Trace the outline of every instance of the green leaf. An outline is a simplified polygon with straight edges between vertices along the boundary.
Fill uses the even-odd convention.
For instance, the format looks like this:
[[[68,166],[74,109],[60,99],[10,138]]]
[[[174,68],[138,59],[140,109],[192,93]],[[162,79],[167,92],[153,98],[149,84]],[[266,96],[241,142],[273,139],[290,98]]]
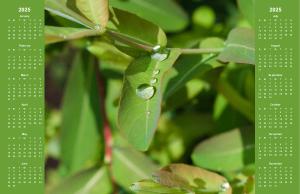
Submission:
[[[64,41],[70,40],[77,39],[90,36],[95,36],[101,34],[97,31],[83,28],[77,28],[61,27],[49,26],[45,26],[45,30],[46,44],[54,43]]]
[[[95,67],[88,58],[83,58],[79,53],[76,58],[69,76],[64,96],[62,111],[62,129],[61,134],[62,158],[62,166],[70,173],[75,172],[84,167],[89,166],[96,162],[96,160],[99,156],[100,152],[100,146],[102,123],[99,107],[99,99],[96,79],[95,74]]]
[[[49,194],[95,194],[99,193],[104,194],[110,194],[112,191],[111,183],[110,182],[108,172],[105,166],[101,168],[93,168],[86,170],[80,172],[68,178],[54,188],[50,190]]]
[[[196,78],[187,82],[183,88],[176,89],[176,93],[175,91],[171,96],[170,94],[164,105],[165,111],[174,110],[177,108],[184,106],[184,105],[189,103],[193,99],[202,92],[207,91],[210,87],[210,85],[206,82],[202,80]]]
[[[152,144],[151,149],[149,153],[153,159],[161,164],[166,165],[174,161],[181,160],[191,147],[193,147],[197,141],[201,138],[205,137],[209,134],[212,133],[214,128],[213,121],[210,114],[202,114],[194,112],[187,112],[171,115],[167,112],[160,117],[158,130]],[[201,125],[195,125],[195,123],[201,123]]]
[[[177,31],[181,30],[187,26],[188,22],[188,18],[186,13],[172,0],[132,0],[128,1],[120,0],[110,0],[110,6],[126,11],[136,14],[138,16],[156,24],[162,28],[167,31]]]
[[[147,150],[154,135],[156,129],[161,110],[161,104],[163,92],[162,91],[162,85],[163,79],[166,73],[172,66],[180,54],[180,49],[171,49],[168,58],[163,61],[160,61],[147,55],[137,59],[131,64],[129,66],[125,72],[123,88],[120,103],[118,118],[119,127],[123,132],[129,142],[136,148],[140,150]]]
[[[254,153],[255,149],[254,144],[254,130],[249,128],[242,129],[235,129],[231,131],[220,134],[202,142],[197,146],[193,152],[192,157],[194,163],[198,166],[212,170],[224,172],[239,170],[245,166],[254,162]]]
[[[102,28],[105,28],[108,22],[109,18],[109,13],[108,0],[75,0],[77,8],[79,9],[81,13],[95,24]]]
[[[172,188],[161,185],[151,180],[141,180],[141,181],[133,183],[130,188],[132,188],[130,189],[138,194],[188,194],[187,191],[179,188]]]
[[[227,39],[225,43],[225,48],[223,52],[219,55],[218,59],[223,62],[231,62],[247,64],[255,64],[255,39],[254,30],[249,28],[237,28],[232,30],[229,34]]]
[[[141,181],[133,184],[131,188],[135,191],[147,191],[155,193],[166,193],[171,194],[171,189],[174,189],[174,193],[178,193],[193,194],[198,193],[196,194],[211,193],[209,194],[224,193],[231,194],[231,188],[227,180],[223,177],[215,173],[197,167],[191,166],[184,164],[172,164],[166,167],[165,167],[158,171],[153,174],[152,178],[155,183],[148,181]],[[157,184],[161,185],[163,187],[159,187]]]
[[[121,51],[111,44],[106,42],[98,42],[100,41],[92,43],[89,47],[88,45],[88,50],[95,55],[101,60],[101,63],[106,65],[107,67],[108,65],[112,66],[112,69],[118,69],[124,71],[131,62],[133,60],[132,57],[129,56]]]
[[[148,158],[143,154],[137,151],[130,148],[126,148],[116,147],[113,151],[113,158],[112,165],[113,175],[118,184],[119,184],[125,188],[128,189],[132,183],[142,179],[146,179],[151,177],[151,173],[159,168]]]
[[[65,0],[45,0],[45,9],[52,13],[60,16],[67,19],[80,24],[88,28],[92,28],[93,29],[95,28],[95,24],[94,24],[78,13],[71,8],[75,5],[69,5],[69,2],[71,1]]]
[[[124,38],[133,40],[142,44],[149,45],[149,46],[160,45],[163,47],[166,46],[167,42],[167,38],[165,34],[162,29],[152,23],[145,20],[135,15],[128,12],[117,9],[113,9],[114,13],[114,22],[116,30],[114,34],[119,36],[119,38]],[[118,33],[120,34],[115,34]]]
[[[255,120],[255,109],[253,105],[251,102],[241,96],[231,85],[226,79],[221,78],[218,82],[217,85],[217,89],[227,100],[233,107],[245,116],[251,121],[254,122]]]
[[[184,55],[180,57],[178,61],[177,60],[171,70],[167,75],[167,79],[171,79],[168,83],[164,97],[167,98],[173,95],[177,91],[183,87],[189,81],[204,74],[206,72],[220,65],[212,60],[216,58],[216,54],[206,54],[202,55]],[[223,48],[224,46],[223,40],[216,38],[207,38],[201,43],[200,48]]]
[[[239,8],[246,19],[253,25],[254,25],[254,0],[238,0],[238,4]]]

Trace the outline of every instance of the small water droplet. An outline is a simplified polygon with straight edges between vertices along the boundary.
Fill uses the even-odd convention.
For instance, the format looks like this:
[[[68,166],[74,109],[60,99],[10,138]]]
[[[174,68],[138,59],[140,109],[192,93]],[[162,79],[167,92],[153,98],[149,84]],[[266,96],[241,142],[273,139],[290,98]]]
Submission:
[[[151,85],[155,84],[156,82],[157,84],[158,79],[156,78],[152,78],[150,81]]]
[[[135,183],[133,183],[132,185],[131,183],[130,189],[133,191],[138,191],[140,188],[139,184]]]
[[[152,54],[151,58],[159,61],[163,61],[168,58],[168,54],[166,53],[156,53]]]
[[[154,87],[147,84],[143,84],[139,86],[136,90],[136,95],[141,98],[145,100],[149,100],[150,99],[154,96],[155,92],[155,88]]]
[[[100,25],[98,24],[97,25],[96,24],[94,28],[96,29],[94,30],[100,30]]]
[[[228,182],[224,182],[221,186],[220,190],[221,188],[221,192],[222,190],[223,192],[229,189],[230,188],[230,184]]]
[[[157,45],[153,47],[152,50],[154,53],[158,52],[161,48],[161,46],[159,45]]]
[[[152,180],[157,183],[159,183],[161,181],[159,176],[154,174],[152,174]]]
[[[68,38],[67,37],[66,35],[62,34],[58,35],[64,39]]]
[[[146,112],[147,116],[150,116],[151,112],[149,111]]]
[[[157,69],[153,71],[153,73],[155,76],[159,74],[161,72],[159,71],[161,70]]]

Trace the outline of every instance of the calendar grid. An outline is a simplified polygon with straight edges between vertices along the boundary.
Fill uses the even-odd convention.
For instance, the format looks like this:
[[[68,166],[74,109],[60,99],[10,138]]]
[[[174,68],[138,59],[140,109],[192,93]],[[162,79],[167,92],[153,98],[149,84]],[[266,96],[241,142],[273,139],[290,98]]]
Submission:
[[[1,13],[1,21],[4,26],[1,32],[1,42],[3,43],[1,47],[1,92],[0,100],[3,105],[0,112],[1,120],[1,153],[4,153],[3,160],[4,161],[0,168],[0,193],[10,194],[27,193],[44,193],[44,29],[44,5],[43,1],[27,1],[17,0],[7,2],[6,10]]]
[[[256,178],[256,193],[261,194],[280,194],[288,192],[296,194],[299,193],[299,152],[299,121],[297,117],[299,114],[299,60],[298,56],[299,50],[299,29],[299,22],[298,9],[299,2],[295,0],[288,3],[282,0],[268,0],[264,1],[256,1],[255,10],[256,8],[256,94]]]

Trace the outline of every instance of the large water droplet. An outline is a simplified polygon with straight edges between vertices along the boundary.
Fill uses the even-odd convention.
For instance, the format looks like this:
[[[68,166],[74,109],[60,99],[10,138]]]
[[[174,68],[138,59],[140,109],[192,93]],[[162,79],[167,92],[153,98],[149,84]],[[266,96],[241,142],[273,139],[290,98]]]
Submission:
[[[155,84],[156,82],[157,84],[158,79],[156,78],[152,78],[150,81],[151,85]]]
[[[153,73],[155,76],[159,74],[161,72],[159,71],[161,70],[157,69],[153,71]]]
[[[147,84],[143,84],[139,86],[136,90],[136,95],[141,98],[145,100],[149,100],[150,99],[154,96],[155,92],[155,88],[154,87]]]
[[[161,48],[161,46],[159,45],[157,45],[153,47],[152,50],[154,53],[159,52]]]
[[[230,188],[230,184],[228,182],[224,182],[221,186],[220,190],[221,188],[221,192],[222,190],[223,192],[229,189]]]

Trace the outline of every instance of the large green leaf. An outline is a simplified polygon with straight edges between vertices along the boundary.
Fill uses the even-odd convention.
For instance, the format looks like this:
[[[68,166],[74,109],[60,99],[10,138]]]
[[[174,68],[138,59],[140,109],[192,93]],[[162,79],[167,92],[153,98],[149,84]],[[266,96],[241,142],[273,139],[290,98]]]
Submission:
[[[65,180],[60,184],[54,188],[50,190],[51,191],[47,194],[95,194],[99,193],[104,194],[110,194],[112,191],[112,187],[109,179],[109,175],[107,170],[105,166],[101,168],[93,168],[86,170],[80,172],[70,177]]]
[[[73,7],[75,6],[73,5],[70,6],[70,1],[66,0],[45,0],[45,9],[52,13],[60,16],[72,21],[80,24],[89,28],[95,29],[95,24],[94,24],[90,21],[75,11]]]
[[[108,0],[75,0],[77,8],[81,11],[81,13],[95,24],[97,25],[101,25],[98,27],[102,28],[106,27],[107,24],[109,19],[109,13]]]
[[[254,12],[255,14],[254,7],[254,1],[256,0],[238,0],[238,4],[241,11],[245,18],[253,25],[254,25]]]
[[[158,60],[149,55],[147,55],[137,59],[131,64],[129,66],[125,72],[123,88],[120,102],[120,106],[118,116],[118,121],[120,129],[121,129],[129,142],[136,148],[140,150],[147,150],[154,135],[156,129],[161,110],[161,104],[163,92],[162,91],[162,84],[164,76],[166,73],[172,66],[180,54],[180,49],[171,49],[168,57],[163,61]]]
[[[202,193],[220,194],[222,193],[231,194],[231,188],[227,180],[223,177],[215,173],[207,171],[207,170],[200,168],[183,164],[172,164],[154,173],[152,177],[154,182],[159,184],[164,187],[160,188],[160,190],[156,190],[157,186],[155,184],[149,185],[150,184],[144,185],[145,181],[138,182],[134,184],[131,188],[135,191],[142,191],[146,189],[151,192],[156,193],[161,193],[158,191],[162,191],[163,188],[166,189],[162,193],[166,193],[171,194],[170,189],[176,189],[174,193],[187,193],[185,194],[191,193],[204,194]],[[152,186],[152,192],[150,187],[148,186]]]
[[[195,149],[192,155],[193,162],[197,165],[201,167],[217,171],[227,172],[232,171],[239,170],[248,164],[252,164],[254,161],[254,153],[255,149],[254,144],[254,130],[250,128],[244,128],[242,129],[235,129],[231,131],[223,133],[206,140],[198,145]]]
[[[229,34],[227,39],[225,43],[225,48],[223,52],[219,55],[218,59],[223,62],[231,62],[249,64],[255,64],[255,37],[254,30],[249,28],[237,28],[232,30]]]
[[[126,148],[116,147],[113,151],[113,160],[112,165],[113,175],[118,184],[119,184],[128,190],[130,186],[132,183],[142,179],[146,179],[151,177],[151,173],[159,168],[146,156],[139,152],[130,148]]]
[[[54,43],[64,41],[70,40],[77,39],[90,36],[95,36],[100,34],[99,32],[94,30],[83,28],[77,28],[61,27],[49,26],[45,26],[45,32],[46,44]]]
[[[62,129],[61,134],[62,158],[62,164],[69,174],[70,173],[77,171],[83,167],[92,165],[99,156],[100,152],[100,146],[102,123],[99,107],[99,99],[95,74],[95,66],[91,63],[91,60],[84,58],[78,55],[75,59],[67,84],[64,97],[62,111]]]
[[[133,40],[133,41],[150,46],[158,45],[165,46],[166,46],[167,43],[167,39],[165,34],[162,29],[158,27],[158,26],[135,15],[125,11],[120,10],[115,8],[116,9],[113,9],[114,14],[113,21],[116,29],[110,32],[111,35],[114,35],[114,39],[118,38],[124,40],[124,38]]]
[[[131,0],[127,1],[121,0],[110,0],[110,6],[117,8],[136,14],[141,17],[158,25],[167,31],[176,31],[181,30],[187,26],[188,22],[188,17],[180,7],[172,0]]]

